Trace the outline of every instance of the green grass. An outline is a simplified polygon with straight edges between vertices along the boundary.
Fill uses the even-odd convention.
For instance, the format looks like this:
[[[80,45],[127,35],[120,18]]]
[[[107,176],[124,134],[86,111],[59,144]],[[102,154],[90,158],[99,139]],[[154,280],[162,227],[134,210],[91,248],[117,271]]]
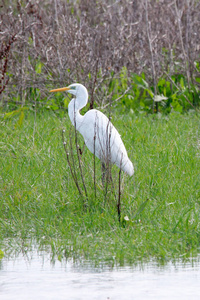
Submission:
[[[129,221],[124,220],[119,225],[116,208],[118,184],[118,169],[114,166],[112,170],[114,185],[114,192],[110,186],[106,198],[105,191],[101,184],[101,169],[100,162],[96,158],[96,199],[94,193],[92,172],[94,163],[92,154],[85,148],[82,158],[82,166],[88,195],[87,208],[83,205],[84,199],[79,194],[72,179],[62,143],[61,130],[66,128],[65,137],[69,141],[70,122],[68,116],[62,112],[55,114],[49,111],[39,111],[36,115],[32,112],[26,111],[23,122],[18,122],[17,116],[6,119],[1,118],[0,137],[0,199],[0,245],[5,254],[26,249],[36,243],[38,248],[47,248],[57,259],[71,258],[82,260],[90,260],[97,264],[103,261],[112,264],[117,263],[121,264],[147,260],[154,258],[163,263],[172,259],[194,257],[200,252],[200,155],[199,116],[194,113],[182,115],[178,114],[171,114],[167,117],[158,115],[150,116],[130,114],[126,115],[114,114],[112,120],[121,135],[135,168],[135,175],[133,179],[123,174],[122,193],[122,218],[128,217]],[[79,135],[80,147],[84,142]],[[80,173],[77,178],[81,183]],[[75,157],[77,152],[73,149]]]

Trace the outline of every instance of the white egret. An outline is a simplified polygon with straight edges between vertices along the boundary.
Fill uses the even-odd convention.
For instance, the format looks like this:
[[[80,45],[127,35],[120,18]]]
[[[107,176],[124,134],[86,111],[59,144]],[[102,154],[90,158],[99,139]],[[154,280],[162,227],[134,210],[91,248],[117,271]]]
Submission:
[[[76,130],[80,132],[84,139],[86,145],[90,151],[94,154],[101,160],[102,164],[106,164],[110,162],[116,165],[130,176],[134,175],[134,168],[132,162],[129,160],[126,149],[118,132],[108,118],[101,112],[95,109],[91,109],[84,115],[80,115],[80,110],[85,107],[88,101],[88,92],[86,88],[81,84],[76,83],[63,88],[54,89],[49,92],[53,92],[66,91],[75,96],[70,102],[68,106],[68,112],[70,119]]]

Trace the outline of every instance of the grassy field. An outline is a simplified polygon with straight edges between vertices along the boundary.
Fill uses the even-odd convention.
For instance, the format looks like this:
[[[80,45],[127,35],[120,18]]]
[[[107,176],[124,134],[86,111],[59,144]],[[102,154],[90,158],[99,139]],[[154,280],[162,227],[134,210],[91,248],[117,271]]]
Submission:
[[[121,208],[123,221],[119,225],[117,213],[118,169],[114,165],[112,169],[113,185],[108,187],[107,195],[101,183],[101,163],[96,159],[96,198],[94,190],[93,169],[94,162],[92,154],[85,148],[81,160],[85,185],[87,190],[88,198],[81,196],[78,192],[71,175],[63,146],[61,132],[65,127],[65,140],[69,141],[71,132],[69,119],[67,113],[62,111],[55,113],[49,111],[27,112],[23,121],[16,116],[5,119],[1,116],[0,137],[0,246],[6,255],[14,251],[24,251],[36,243],[38,248],[45,248],[52,252],[52,256],[59,259],[72,258],[79,260],[91,260],[96,263],[105,262],[111,264],[133,263],[137,261],[144,261],[154,258],[162,263],[179,258],[185,259],[200,252],[200,136],[199,132],[200,128],[199,116],[194,113],[182,115],[173,113],[168,116],[155,115],[113,114],[112,121],[120,133],[135,168],[134,178],[130,178],[123,173],[122,184]],[[79,169],[76,162],[77,175],[83,192]],[[83,148],[83,139],[79,136],[79,143]],[[73,149],[75,158],[77,151]]]

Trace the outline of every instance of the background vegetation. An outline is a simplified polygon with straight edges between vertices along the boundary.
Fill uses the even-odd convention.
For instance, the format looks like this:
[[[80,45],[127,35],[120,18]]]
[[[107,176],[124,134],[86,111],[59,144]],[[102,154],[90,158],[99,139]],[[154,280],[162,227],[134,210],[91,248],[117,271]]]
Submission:
[[[1,105],[9,104],[41,103],[56,109],[63,103],[52,99],[48,92],[49,88],[65,85],[75,82],[82,82],[89,90],[91,108],[95,103],[99,106],[103,106],[109,102],[118,103],[118,99],[126,94],[121,103],[126,107],[138,110],[158,111],[158,103],[153,101],[162,101],[159,109],[168,111],[175,110],[182,111],[199,106],[200,67],[199,62],[200,40],[200,1],[196,0],[134,1],[123,0],[119,1],[92,1],[88,0],[74,1],[51,0],[47,1],[26,1],[4,0],[1,9],[0,17],[1,65],[1,84],[0,91],[5,91],[1,95]]]

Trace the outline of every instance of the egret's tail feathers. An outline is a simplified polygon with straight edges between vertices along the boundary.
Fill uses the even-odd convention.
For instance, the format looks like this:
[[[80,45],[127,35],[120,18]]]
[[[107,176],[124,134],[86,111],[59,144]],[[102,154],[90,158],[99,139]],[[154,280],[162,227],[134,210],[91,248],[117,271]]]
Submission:
[[[126,172],[129,176],[133,176],[134,174],[134,168],[132,162],[128,159],[127,163],[124,165],[124,172]]]
[[[130,176],[133,176],[134,172],[134,168],[132,163],[127,156],[125,157],[124,157],[120,165],[118,165],[118,167]]]

